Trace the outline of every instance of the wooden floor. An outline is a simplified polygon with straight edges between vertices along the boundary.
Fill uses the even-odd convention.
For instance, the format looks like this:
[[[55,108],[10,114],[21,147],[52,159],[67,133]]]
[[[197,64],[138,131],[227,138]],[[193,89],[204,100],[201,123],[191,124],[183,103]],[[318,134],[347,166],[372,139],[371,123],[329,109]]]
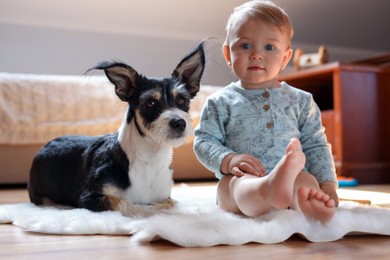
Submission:
[[[298,257],[302,259],[390,259],[390,236],[367,235],[349,236],[336,242],[320,243],[311,243],[297,236],[290,237],[286,242],[272,245],[250,244],[239,246],[221,246],[202,248],[183,248],[166,242],[160,241],[147,244],[135,244],[130,241],[129,236],[107,236],[103,235],[81,236],[47,235],[26,232],[15,226],[8,224],[0,224],[0,259],[157,259],[161,260],[166,259],[262,259],[282,259]],[[22,188],[0,188],[0,204],[16,203],[29,201],[26,189]],[[378,185],[374,186],[360,186],[355,190],[361,190],[390,193],[390,185]]]

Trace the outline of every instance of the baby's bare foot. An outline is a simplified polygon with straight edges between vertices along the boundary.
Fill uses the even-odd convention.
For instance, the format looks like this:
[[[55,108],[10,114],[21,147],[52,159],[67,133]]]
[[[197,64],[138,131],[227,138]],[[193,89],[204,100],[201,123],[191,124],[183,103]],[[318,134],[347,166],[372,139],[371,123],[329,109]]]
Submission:
[[[304,167],[305,162],[306,158],[302,150],[300,141],[294,137],[288,145],[286,149],[286,153],[284,157],[280,160],[278,164],[270,174],[269,185],[273,189],[270,189],[268,196],[268,203],[273,207],[279,209],[286,208],[291,205],[293,198],[293,187],[298,174],[301,172]]]
[[[334,214],[335,210],[335,204],[333,200],[326,194],[321,191],[318,191],[314,189],[309,189],[304,187],[300,187],[297,194],[299,207],[305,216],[321,221],[323,223],[330,221]]]
[[[289,141],[291,142],[287,145],[286,152],[287,155],[289,152],[296,151],[302,151],[302,147],[300,142],[297,138],[293,138]]]

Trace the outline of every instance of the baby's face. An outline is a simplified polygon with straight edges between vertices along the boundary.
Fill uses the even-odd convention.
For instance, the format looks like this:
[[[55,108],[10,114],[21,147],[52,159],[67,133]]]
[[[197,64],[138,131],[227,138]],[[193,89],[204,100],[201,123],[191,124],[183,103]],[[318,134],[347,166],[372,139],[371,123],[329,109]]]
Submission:
[[[277,28],[269,25],[258,19],[250,19],[232,30],[230,38],[230,45],[225,51],[225,56],[229,64],[237,76],[241,81],[242,86],[248,89],[264,88],[268,87],[268,83],[273,82],[278,74],[287,64],[292,54],[289,37]]]

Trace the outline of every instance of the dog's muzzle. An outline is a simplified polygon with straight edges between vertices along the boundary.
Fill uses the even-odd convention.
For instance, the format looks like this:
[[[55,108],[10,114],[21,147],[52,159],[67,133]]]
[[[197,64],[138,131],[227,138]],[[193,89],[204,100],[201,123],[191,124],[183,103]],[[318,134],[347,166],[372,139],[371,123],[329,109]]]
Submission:
[[[181,138],[185,136],[186,134],[186,130],[187,124],[185,120],[181,118],[173,118],[175,119],[171,119],[169,123],[170,129],[169,133],[168,138],[172,139]]]
[[[171,128],[176,132],[179,133],[183,133],[181,132],[185,131],[186,127],[186,121],[184,119],[180,118],[176,119],[172,119],[169,124],[170,124]]]

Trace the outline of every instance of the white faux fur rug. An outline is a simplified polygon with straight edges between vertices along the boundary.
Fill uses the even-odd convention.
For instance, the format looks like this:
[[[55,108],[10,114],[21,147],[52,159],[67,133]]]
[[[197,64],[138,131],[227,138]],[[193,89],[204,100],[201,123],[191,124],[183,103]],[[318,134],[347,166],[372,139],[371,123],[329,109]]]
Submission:
[[[163,239],[184,247],[224,245],[238,245],[253,242],[266,244],[277,243],[284,241],[294,234],[300,234],[310,241],[317,242],[335,241],[349,234],[360,233],[390,235],[390,209],[371,206],[366,206],[352,202],[341,202],[337,209],[334,217],[329,223],[325,224],[305,218],[302,213],[291,210],[274,210],[259,218],[247,218],[222,211],[218,209],[215,203],[215,186],[197,187],[182,186],[173,188],[172,197],[177,201],[177,205],[173,208],[160,214],[144,219],[133,219],[127,218],[116,212],[108,212],[96,213],[83,209],[66,209],[58,207],[38,207],[30,203],[0,205],[0,223],[11,223],[28,231],[53,234],[88,234],[131,235],[132,240],[138,242],[149,242],[159,239]]]

